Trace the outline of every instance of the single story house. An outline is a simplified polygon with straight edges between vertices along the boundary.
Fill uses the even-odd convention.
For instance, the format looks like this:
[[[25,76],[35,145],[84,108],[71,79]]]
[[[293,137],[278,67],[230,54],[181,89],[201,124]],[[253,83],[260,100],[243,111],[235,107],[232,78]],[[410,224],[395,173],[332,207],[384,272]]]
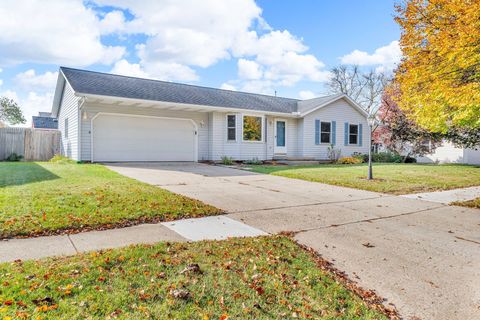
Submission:
[[[52,109],[52,116],[58,120],[58,128],[61,132],[63,154],[75,160],[98,162],[133,161],[193,161],[220,160],[224,155],[240,161],[256,158],[263,160],[286,158],[327,159],[329,145],[341,150],[341,156],[348,156],[355,152],[368,153],[369,128],[367,122],[367,114],[360,106],[347,96],[342,94],[331,95],[307,100],[301,100],[226,90],[88,71],[61,67],[59,73]]]
[[[32,116],[32,128],[41,129],[58,129],[58,122],[56,118],[52,117],[50,112],[39,112],[38,116]]]

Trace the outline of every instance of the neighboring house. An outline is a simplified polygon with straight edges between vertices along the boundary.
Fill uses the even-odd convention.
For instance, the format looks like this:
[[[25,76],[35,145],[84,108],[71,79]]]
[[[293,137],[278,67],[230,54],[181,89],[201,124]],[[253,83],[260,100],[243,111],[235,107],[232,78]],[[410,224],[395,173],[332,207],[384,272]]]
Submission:
[[[49,112],[39,112],[39,116],[32,116],[32,128],[43,129],[58,129],[58,122],[56,118],[52,117],[51,113]]]
[[[300,100],[189,85],[101,73],[61,67],[57,83],[51,115],[58,119],[59,129],[62,134],[62,152],[73,159],[96,162],[121,161],[187,161],[220,160],[223,155],[236,160],[290,158],[327,159],[330,144],[341,150],[342,156],[348,156],[355,152],[367,153],[369,136],[366,112],[346,95],[340,94],[306,100]]]
[[[0,128],[4,128],[8,127],[7,124],[1,121],[0,122]]]
[[[417,162],[422,163],[451,163],[474,164],[480,164],[480,149],[471,149],[461,148],[455,147],[452,143],[448,142],[444,142],[441,146],[435,149],[433,153],[417,158]]]

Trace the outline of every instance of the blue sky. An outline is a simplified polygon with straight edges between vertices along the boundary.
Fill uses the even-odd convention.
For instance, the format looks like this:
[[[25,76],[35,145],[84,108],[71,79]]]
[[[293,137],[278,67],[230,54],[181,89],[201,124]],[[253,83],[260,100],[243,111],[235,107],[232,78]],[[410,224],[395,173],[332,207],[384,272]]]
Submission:
[[[332,1],[299,0],[295,1],[263,0],[154,0],[150,1],[120,0],[52,0],[8,1],[0,3],[0,16],[12,18],[0,20],[0,42],[0,94],[13,98],[21,105],[28,120],[39,111],[50,110],[59,65],[86,69],[229,89],[271,94],[276,90],[280,96],[307,98],[324,94],[329,69],[340,64],[358,64],[366,68],[388,71],[393,69],[401,56],[398,44],[399,28],[393,20],[394,0],[338,0]]]

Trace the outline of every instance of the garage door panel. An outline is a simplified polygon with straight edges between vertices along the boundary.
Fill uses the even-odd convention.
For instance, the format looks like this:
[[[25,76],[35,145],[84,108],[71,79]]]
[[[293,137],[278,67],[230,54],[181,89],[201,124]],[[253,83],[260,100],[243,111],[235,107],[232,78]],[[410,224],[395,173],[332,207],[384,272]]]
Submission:
[[[93,161],[195,161],[195,129],[191,121],[183,119],[171,119],[151,117],[142,117],[105,114],[97,116],[93,121]]]

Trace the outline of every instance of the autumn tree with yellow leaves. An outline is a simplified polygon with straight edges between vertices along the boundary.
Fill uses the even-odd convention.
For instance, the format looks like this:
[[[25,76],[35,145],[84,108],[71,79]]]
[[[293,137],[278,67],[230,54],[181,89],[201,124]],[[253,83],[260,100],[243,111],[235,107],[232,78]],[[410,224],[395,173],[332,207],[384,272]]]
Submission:
[[[453,132],[469,132],[478,133],[480,129],[480,0],[410,0],[396,6],[397,15],[396,20],[401,27],[402,33],[400,43],[403,53],[403,59],[396,73],[396,79],[401,93],[397,102],[407,115],[422,127],[434,132],[444,133]]]

